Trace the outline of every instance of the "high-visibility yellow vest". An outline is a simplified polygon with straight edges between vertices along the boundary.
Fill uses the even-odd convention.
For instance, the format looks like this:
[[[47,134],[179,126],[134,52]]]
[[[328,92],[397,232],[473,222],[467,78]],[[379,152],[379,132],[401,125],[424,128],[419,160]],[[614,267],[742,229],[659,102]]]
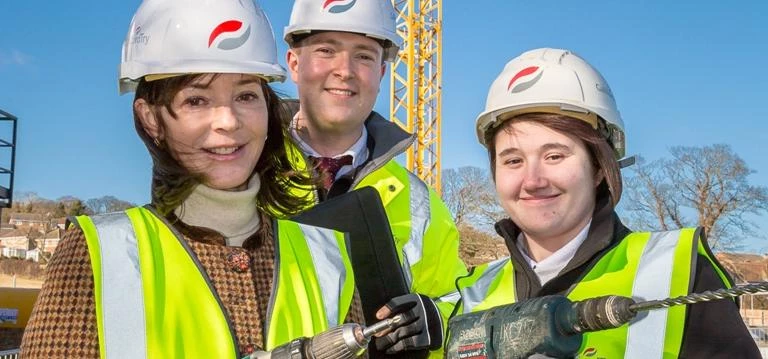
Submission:
[[[372,186],[379,194],[391,228],[398,256],[407,285],[412,293],[417,293],[433,298],[443,319],[443,327],[447,329],[447,322],[459,297],[455,285],[455,279],[467,274],[466,268],[458,253],[459,235],[451,214],[438,195],[414,174],[408,171],[394,160],[390,159],[369,173],[358,173],[352,186],[352,190]],[[296,169],[306,170],[307,166],[305,158],[299,149],[287,141],[286,150]],[[305,188],[298,195],[317,196],[313,188]],[[442,350],[430,352],[430,358],[443,357]]]
[[[449,211],[437,194],[415,175],[393,160],[390,160],[370,173],[361,175],[353,185],[353,189],[371,186],[379,193],[394,237],[396,249],[407,284],[412,292],[422,294],[435,299],[455,292],[455,279],[466,274],[466,269],[458,254],[458,232]],[[291,160],[298,169],[306,169],[305,159],[298,148],[287,143],[286,147]],[[305,187],[303,195],[315,195],[315,190]],[[453,304],[446,306],[445,317],[449,316],[453,309]]]
[[[733,286],[724,272],[712,258],[709,250],[701,239],[699,231],[693,227],[675,231],[663,232],[639,232],[630,234],[603,256],[594,266],[571,290],[567,295],[570,300],[577,301],[607,295],[619,295],[641,300],[653,300],[690,294],[693,284],[692,269],[699,253],[710,260],[726,287]],[[687,306],[676,306],[650,312],[618,328],[584,334],[579,357],[627,358],[678,358],[681,347]],[[509,258],[503,258],[477,267],[470,275],[456,281],[463,300],[457,313],[461,314],[484,310],[500,305],[516,302],[513,264]]]
[[[101,358],[235,358],[239,357],[233,326],[206,274],[180,234],[150,208],[133,208],[126,211],[90,217],[82,215],[75,220],[86,236],[94,277],[96,310]],[[277,273],[266,322],[266,351],[302,336],[311,336],[343,323],[351,304],[354,291],[354,278],[343,234],[327,229],[281,220],[277,224],[277,242],[275,266]]]

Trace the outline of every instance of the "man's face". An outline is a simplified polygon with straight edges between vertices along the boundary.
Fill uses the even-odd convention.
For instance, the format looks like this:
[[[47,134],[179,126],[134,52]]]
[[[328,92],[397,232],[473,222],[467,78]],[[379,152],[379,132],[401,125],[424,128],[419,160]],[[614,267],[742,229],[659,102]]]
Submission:
[[[383,48],[377,41],[363,35],[344,32],[321,32],[310,36],[302,41],[297,47],[288,51],[287,62],[292,78],[298,88],[302,119],[306,120],[308,125],[321,132],[346,133],[359,130],[365,120],[372,111],[386,67],[382,62]]]

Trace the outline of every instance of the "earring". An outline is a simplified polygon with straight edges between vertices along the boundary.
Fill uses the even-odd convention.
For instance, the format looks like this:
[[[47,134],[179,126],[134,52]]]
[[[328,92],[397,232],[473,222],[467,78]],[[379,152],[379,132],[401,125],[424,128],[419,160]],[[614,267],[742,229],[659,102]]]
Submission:
[[[158,137],[154,137],[153,140],[153,144],[154,142],[155,146],[159,147],[160,145],[160,139],[159,141]]]

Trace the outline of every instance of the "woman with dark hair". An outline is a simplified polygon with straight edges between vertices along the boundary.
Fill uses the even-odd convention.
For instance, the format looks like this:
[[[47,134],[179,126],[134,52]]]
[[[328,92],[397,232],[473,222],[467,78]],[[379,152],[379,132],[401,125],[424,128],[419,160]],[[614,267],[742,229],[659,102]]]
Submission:
[[[285,152],[285,117],[280,102],[268,83],[285,79],[285,71],[277,62],[275,42],[270,24],[257,3],[236,0],[186,1],[145,0],[134,16],[124,44],[119,83],[121,93],[135,91],[133,110],[136,129],[153,158],[152,204],[109,214],[74,218],[47,269],[45,281],[22,341],[23,357],[239,358],[257,350],[269,350],[300,337],[311,336],[348,321],[362,322],[360,305],[354,300],[354,282],[343,233],[280,219],[308,206],[307,199],[292,195],[297,187],[312,185],[310,178],[292,168]]]
[[[609,86],[597,70],[572,52],[558,49],[538,49],[529,51],[510,61],[490,88],[486,108],[476,121],[478,139],[488,150],[492,173],[500,203],[509,217],[496,224],[496,229],[505,241],[511,256],[474,268],[468,276],[457,281],[462,297],[457,314],[463,314],[537,297],[559,294],[575,301],[607,295],[620,295],[642,300],[661,299],[733,286],[732,280],[710,251],[701,228],[687,228],[665,232],[633,232],[623,225],[614,210],[623,192],[619,163],[625,152],[624,126]],[[605,358],[759,358],[760,354],[739,314],[737,304],[731,299],[653,311],[619,328],[585,334],[578,355]]]

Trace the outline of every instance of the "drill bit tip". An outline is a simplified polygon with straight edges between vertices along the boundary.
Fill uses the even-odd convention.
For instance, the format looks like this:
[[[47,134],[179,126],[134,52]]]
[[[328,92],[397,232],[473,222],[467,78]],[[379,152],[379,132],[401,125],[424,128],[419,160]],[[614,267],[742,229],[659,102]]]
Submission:
[[[363,330],[363,335],[369,339],[378,334],[383,333],[389,330],[399,327],[404,320],[404,314],[399,314],[395,316],[378,322],[368,327]]]

